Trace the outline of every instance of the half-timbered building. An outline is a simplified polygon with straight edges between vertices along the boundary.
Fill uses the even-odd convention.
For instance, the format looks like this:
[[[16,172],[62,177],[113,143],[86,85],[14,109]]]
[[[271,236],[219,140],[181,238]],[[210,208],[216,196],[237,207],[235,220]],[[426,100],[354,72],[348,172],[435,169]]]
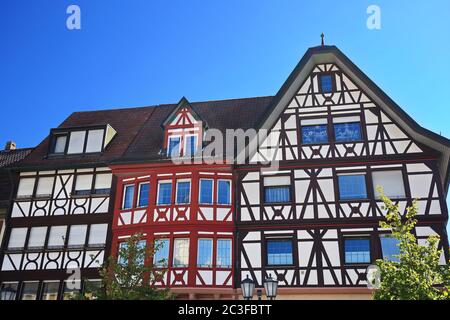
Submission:
[[[99,279],[98,268],[110,251],[110,244],[114,187],[115,183],[110,169],[107,164],[111,160],[121,156],[151,111],[147,109],[128,109],[96,112],[77,112],[68,117],[59,127],[51,130],[49,136],[45,139],[21,162],[9,169],[13,184],[12,205],[6,220],[6,229],[0,257],[1,279],[2,290],[12,291],[14,299],[41,300],[68,299],[83,288],[85,281],[95,281]]]
[[[376,187],[381,186],[387,196],[395,200],[402,212],[411,205],[413,199],[418,199],[418,224],[415,231],[420,242],[433,233],[442,237],[439,247],[445,249],[441,259],[443,264],[448,258],[448,242],[445,228],[448,216],[445,200],[449,182],[450,141],[421,127],[414,121],[340,51],[335,46],[321,46],[309,49],[272,101],[259,123],[259,128],[268,130],[268,136],[253,152],[247,165],[235,168],[238,175],[237,192],[237,256],[238,282],[248,276],[261,287],[265,278],[270,275],[278,279],[280,297],[291,298],[328,297],[367,298],[369,293],[366,282],[366,268],[378,258],[391,257],[398,251],[396,241],[388,236],[389,231],[380,229],[379,222],[385,214]],[[269,161],[272,165],[270,169],[260,165]]]
[[[161,105],[156,107],[123,157],[110,165],[114,174],[117,178],[117,189],[114,210],[112,251],[117,253],[121,246],[126,244],[126,239],[135,233],[143,234],[142,245],[151,245],[159,242],[161,247],[153,259],[147,263],[166,270],[164,276],[156,285],[171,288],[178,298],[201,299],[214,299],[233,298],[235,294],[235,287],[240,285],[235,281],[235,257],[234,222],[235,212],[234,199],[235,179],[232,162],[225,161],[224,154],[216,155],[217,163],[206,164],[203,159],[196,160],[194,156],[201,153],[206,144],[205,131],[209,128],[216,128],[225,134],[225,129],[241,128],[246,129],[253,127],[256,119],[266,107],[271,97],[189,103],[184,97],[177,105]]]

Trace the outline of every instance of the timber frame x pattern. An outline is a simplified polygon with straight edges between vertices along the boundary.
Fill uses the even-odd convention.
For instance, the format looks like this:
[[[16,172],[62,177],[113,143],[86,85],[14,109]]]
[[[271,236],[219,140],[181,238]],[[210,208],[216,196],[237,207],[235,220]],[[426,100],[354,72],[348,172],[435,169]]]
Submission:
[[[368,298],[370,293],[366,283],[366,268],[377,259],[390,256],[395,248],[387,231],[378,227],[385,214],[376,188],[381,185],[403,214],[416,198],[418,205],[418,223],[414,231],[420,244],[430,235],[440,235],[441,263],[446,263],[449,257],[446,227],[448,212],[446,201],[450,174],[450,141],[422,127],[411,118],[336,47],[323,45],[309,49],[275,96],[198,102],[189,102],[184,96],[178,103],[136,108],[73,113],[23,160],[9,169],[14,187],[0,257],[0,286],[13,288],[16,292],[15,299],[67,299],[76,291],[67,287],[68,269],[81,269],[82,280],[98,281],[98,267],[108,255],[115,255],[129,236],[141,232],[146,246],[159,240],[164,248],[157,254],[167,262],[161,266],[154,256],[143,263],[168,270],[154,285],[171,288],[181,299],[240,298],[240,282],[249,275],[260,289],[266,276],[276,276],[280,286],[278,298],[328,297]],[[264,129],[269,132],[266,140],[248,143],[249,150],[237,150],[239,159],[246,158],[245,164],[174,163],[170,157],[189,159],[203,150],[208,142],[205,138],[208,127],[224,132],[228,129]],[[267,161],[276,162],[278,166],[267,166]]]

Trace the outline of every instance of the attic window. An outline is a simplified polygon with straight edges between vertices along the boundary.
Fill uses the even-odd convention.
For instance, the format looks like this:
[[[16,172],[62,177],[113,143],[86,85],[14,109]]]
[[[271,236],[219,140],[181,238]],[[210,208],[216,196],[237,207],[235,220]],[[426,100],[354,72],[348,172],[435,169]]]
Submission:
[[[52,155],[71,155],[89,153],[97,153],[102,152],[115,135],[116,131],[111,126],[107,125],[105,126],[101,126],[83,129],[79,128],[65,129],[64,131],[57,129],[52,130],[51,135],[51,146],[49,152]]]
[[[321,93],[331,93],[333,90],[333,76],[330,74],[323,74],[319,76],[319,84]]]

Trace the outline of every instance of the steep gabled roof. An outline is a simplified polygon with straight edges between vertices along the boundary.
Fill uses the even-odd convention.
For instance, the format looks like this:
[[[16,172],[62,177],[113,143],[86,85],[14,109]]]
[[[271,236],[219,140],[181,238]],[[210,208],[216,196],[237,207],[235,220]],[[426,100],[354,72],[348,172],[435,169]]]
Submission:
[[[190,103],[193,111],[202,119],[207,123],[209,128],[217,129],[224,133],[228,129],[235,129],[240,128],[244,130],[255,127],[257,119],[263,114],[273,97],[271,96],[262,97],[222,100]],[[156,161],[168,158],[160,152],[163,144],[164,130],[161,125],[164,121],[178,106],[170,103],[170,105],[160,105],[156,108],[154,114],[146,122],[125,154],[117,162],[142,161]]]
[[[361,70],[344,54],[335,46],[319,46],[317,47],[309,48],[305,54],[279,90],[266,110],[256,124],[258,128],[270,129],[313,69],[316,64],[334,63],[340,68],[375,102],[390,116],[414,139],[419,142],[432,148],[440,153],[439,165],[441,169],[441,173],[445,191],[447,192],[449,184],[450,174],[450,140],[431,131],[422,127],[413,119],[381,89]],[[256,150],[250,150],[252,153]]]
[[[162,126],[166,126],[167,124],[171,123],[178,113],[182,108],[188,108],[194,118],[198,121],[204,121],[201,117],[192,107],[190,103],[187,99],[187,98],[183,96],[180,100],[177,105],[165,120],[163,121]],[[206,125],[206,123],[203,124]]]

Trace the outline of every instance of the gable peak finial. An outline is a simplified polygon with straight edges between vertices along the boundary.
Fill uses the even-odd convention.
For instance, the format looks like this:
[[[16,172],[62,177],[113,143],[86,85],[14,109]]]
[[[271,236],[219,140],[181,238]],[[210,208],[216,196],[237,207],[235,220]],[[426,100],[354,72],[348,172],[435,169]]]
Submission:
[[[324,38],[325,36],[323,32],[321,35],[321,45],[324,46]]]

